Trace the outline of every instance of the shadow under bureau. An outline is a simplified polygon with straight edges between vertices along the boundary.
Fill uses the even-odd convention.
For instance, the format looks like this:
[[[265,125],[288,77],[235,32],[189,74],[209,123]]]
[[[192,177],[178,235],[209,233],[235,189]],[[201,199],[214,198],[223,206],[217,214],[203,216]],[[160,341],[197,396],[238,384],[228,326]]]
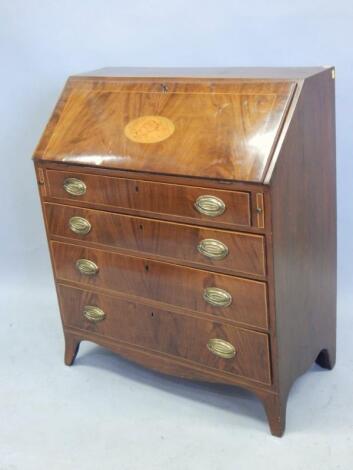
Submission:
[[[120,69],[103,70],[70,77],[34,154],[34,160],[56,284],[66,344],[65,364],[72,365],[81,340],[93,341],[134,361],[161,372],[191,379],[237,385],[254,392],[263,402],[273,435],[281,436],[284,430],[286,402],[291,384],[315,362],[323,367],[331,369],[335,363],[336,313],[336,229],[334,68],[258,69]]]

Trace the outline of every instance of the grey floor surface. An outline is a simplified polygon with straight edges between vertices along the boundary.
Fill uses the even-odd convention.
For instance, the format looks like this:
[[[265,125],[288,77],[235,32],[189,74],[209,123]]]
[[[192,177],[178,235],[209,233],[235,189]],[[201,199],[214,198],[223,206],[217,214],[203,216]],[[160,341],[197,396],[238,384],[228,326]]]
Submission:
[[[348,470],[353,469],[353,419],[352,298],[339,298],[338,356],[336,368],[330,372],[315,366],[296,382],[290,394],[287,417],[287,432],[281,440],[270,435],[262,406],[252,395],[237,388],[194,383],[160,375],[144,369],[90,343],[82,343],[76,363],[71,369],[63,364],[63,339],[54,290],[47,290],[48,282],[30,289],[22,285],[16,288],[3,286],[0,295],[1,386],[0,391],[0,470],[42,470],[46,469],[105,470],[155,469],[182,470],[226,470],[230,469],[315,470],[337,469]]]

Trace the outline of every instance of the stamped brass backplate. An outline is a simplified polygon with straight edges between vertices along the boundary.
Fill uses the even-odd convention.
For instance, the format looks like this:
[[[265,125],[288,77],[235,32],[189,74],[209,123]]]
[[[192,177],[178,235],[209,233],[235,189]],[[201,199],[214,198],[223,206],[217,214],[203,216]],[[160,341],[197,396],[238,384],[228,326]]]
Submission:
[[[163,141],[170,137],[175,132],[175,125],[171,120],[163,116],[155,115],[148,116],[142,116],[131,121],[125,126],[124,132],[126,137],[133,142],[142,143],[155,143]]]

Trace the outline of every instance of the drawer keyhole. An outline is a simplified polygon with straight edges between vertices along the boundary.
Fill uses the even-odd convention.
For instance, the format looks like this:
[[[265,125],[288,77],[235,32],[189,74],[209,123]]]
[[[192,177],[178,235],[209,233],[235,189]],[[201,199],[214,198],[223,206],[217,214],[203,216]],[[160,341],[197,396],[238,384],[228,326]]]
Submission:
[[[145,265],[145,271],[148,272],[149,270],[149,265]]]

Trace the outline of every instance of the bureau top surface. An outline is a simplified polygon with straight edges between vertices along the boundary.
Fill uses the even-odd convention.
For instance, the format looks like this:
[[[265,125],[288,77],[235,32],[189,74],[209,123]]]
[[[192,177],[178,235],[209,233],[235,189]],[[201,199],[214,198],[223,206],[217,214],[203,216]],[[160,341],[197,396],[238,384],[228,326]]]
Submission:
[[[35,159],[98,167],[171,175],[253,182],[262,182],[276,147],[296,85],[296,80],[319,72],[324,69],[107,69],[71,77],[68,81],[34,155]]]
[[[80,74],[79,76],[90,77],[126,77],[130,78],[134,77],[167,78],[167,77],[174,78],[222,78],[227,79],[231,78],[254,79],[290,79],[294,80],[307,78],[313,75],[320,73],[330,67],[328,66],[314,67],[175,67],[177,68],[167,67],[107,67]]]

